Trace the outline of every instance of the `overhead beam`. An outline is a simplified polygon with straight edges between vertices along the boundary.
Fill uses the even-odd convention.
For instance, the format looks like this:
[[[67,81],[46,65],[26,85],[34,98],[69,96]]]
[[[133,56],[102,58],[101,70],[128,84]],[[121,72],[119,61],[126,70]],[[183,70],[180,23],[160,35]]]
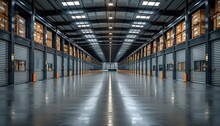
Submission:
[[[135,21],[134,20],[120,19],[109,20],[107,19],[100,19],[96,20],[89,20],[87,21],[91,24],[104,23],[124,23],[131,24]],[[159,22],[153,21],[155,22],[150,21],[140,20],[141,19],[136,19],[135,22],[145,22],[147,26],[148,25],[162,26],[166,25],[167,22]],[[77,21],[73,21],[69,22],[53,22],[51,23],[57,26],[61,26],[72,25],[77,25],[75,24],[76,22]]]
[[[112,40],[109,40],[109,38],[100,38],[96,40],[100,41],[104,40],[113,41],[124,41],[124,38],[112,38]],[[142,40],[138,38],[135,38],[134,41],[135,43],[135,41],[140,42],[146,42],[146,40]],[[86,43],[87,39],[82,39],[84,38],[77,40],[74,41],[78,42],[85,41]],[[89,43],[89,42],[88,41],[88,43]]]
[[[113,29],[105,28],[93,28],[91,29],[95,32],[106,31],[110,31],[114,32],[115,31],[120,31],[118,32],[123,31],[127,31],[128,32],[131,28],[121,28],[118,27],[114,28],[113,26]],[[141,30],[140,28],[141,32],[148,33],[157,33],[161,31],[159,30],[150,30],[142,28]],[[77,30],[63,30],[60,32],[65,33],[77,32],[75,31]],[[137,28],[132,28],[133,29],[139,29]]]
[[[114,37],[115,36],[125,36],[128,34],[126,33],[127,34],[123,33],[113,33],[112,31],[112,35],[109,35],[109,33],[96,33],[95,35],[97,38],[101,37],[110,36]],[[152,35],[142,35],[132,34],[132,33],[128,35],[136,35],[140,38],[151,38],[154,36]],[[72,38],[82,38],[85,36],[83,35],[67,35],[67,37]],[[94,35],[95,34],[92,34],[90,35]],[[87,33],[86,35],[88,35]]]
[[[178,16],[182,13],[181,11],[169,10],[159,10],[158,12],[158,9],[145,9],[129,7],[113,7],[109,8],[105,7],[90,7],[88,8],[84,8],[80,9],[76,8],[72,8],[69,10],[48,10],[38,11],[38,13],[42,16],[47,16],[64,15],[72,15],[81,13],[85,13],[102,12],[123,12],[138,13],[142,11],[149,12],[146,14],[151,15],[159,15],[174,16]]]

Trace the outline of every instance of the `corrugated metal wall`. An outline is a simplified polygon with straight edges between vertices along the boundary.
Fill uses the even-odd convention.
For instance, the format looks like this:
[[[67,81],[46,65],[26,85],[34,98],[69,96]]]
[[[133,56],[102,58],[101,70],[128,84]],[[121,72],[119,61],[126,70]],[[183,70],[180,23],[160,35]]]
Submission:
[[[152,58],[152,67],[151,65],[152,69],[152,76],[156,76],[156,71],[153,71],[153,66],[157,64],[156,63],[156,58]],[[156,67],[157,67],[158,66],[156,66]]]
[[[2,40],[0,40],[0,86],[3,85],[7,85],[8,81],[8,71],[7,73],[8,67],[8,52],[7,54],[8,50],[8,47],[7,42],[6,42]]]
[[[146,74],[146,60],[143,60],[143,74]]]
[[[170,53],[165,55],[166,59],[166,67],[165,65],[166,69],[166,78],[171,79],[173,78],[173,71],[167,71],[167,64],[173,64],[173,53]]]
[[[68,76],[68,60],[65,56],[64,61],[64,76]]]
[[[176,65],[178,69],[178,62],[185,62],[185,50],[179,50],[181,51],[177,51],[176,54]],[[177,69],[176,74],[176,79],[179,80],[184,80],[184,77],[183,79],[184,75],[184,71],[178,71]]]
[[[77,70],[77,62],[74,58],[74,74],[76,74]]]
[[[29,82],[29,70],[28,72],[29,64],[29,48],[15,44],[14,46],[15,60],[22,60],[26,61],[26,71],[15,71],[15,76],[14,83],[17,84],[25,83]]]
[[[215,85],[220,86],[220,40],[215,40],[217,41],[213,41],[211,46],[212,48],[212,59],[211,57],[212,61],[212,75],[211,73],[212,77],[212,84]]]
[[[39,80],[43,80],[43,63],[44,65],[43,60],[43,51],[35,50],[34,53],[34,70],[36,74],[36,79]]]
[[[191,81],[194,82],[205,83],[205,72],[198,72],[194,71],[194,61],[206,60],[205,59],[205,46],[203,43],[202,45],[196,46],[191,48],[191,70],[192,68],[191,75]]]
[[[54,78],[54,54],[47,53],[47,63],[53,64],[52,65],[52,71],[47,71],[47,78],[49,79]]]
[[[61,56],[57,56],[57,70],[59,77],[62,77],[62,64],[63,66],[62,61],[62,57]]]

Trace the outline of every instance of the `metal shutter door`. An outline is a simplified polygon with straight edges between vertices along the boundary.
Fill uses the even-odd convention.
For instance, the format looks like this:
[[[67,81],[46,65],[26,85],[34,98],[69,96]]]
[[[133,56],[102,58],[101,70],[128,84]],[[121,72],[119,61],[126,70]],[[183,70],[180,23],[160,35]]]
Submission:
[[[47,71],[47,78],[50,79],[54,78],[54,54],[47,53],[47,63],[53,64],[52,65],[52,71]]]
[[[150,75],[150,66],[151,68],[150,63],[150,59],[148,59],[147,62],[147,75]]]
[[[213,42],[212,43],[212,59],[211,57],[212,61],[212,68],[213,70],[211,75],[212,77],[212,84],[215,85],[220,86],[220,40],[218,40]]]
[[[153,66],[157,64],[156,63],[156,58],[152,58],[152,67],[151,65],[152,69],[152,76],[156,76],[156,71],[153,71]],[[156,67],[157,67],[158,66],[156,66]]]
[[[44,65],[43,58],[43,52],[41,51],[35,50],[34,53],[34,60],[35,58],[34,64],[34,68],[36,75],[36,79],[39,80],[43,80],[43,63]]]
[[[68,59],[66,58],[64,58],[64,76],[68,76]]]
[[[72,72],[73,68],[72,69],[73,65],[72,66],[73,62],[73,59],[70,59],[70,66],[69,64],[70,68],[70,76],[72,76]]]
[[[7,85],[8,81],[8,71],[7,73],[8,67],[8,47],[7,42],[0,40],[0,86],[5,85]]]
[[[173,64],[173,53],[168,53],[170,54],[166,54],[166,64]],[[173,77],[173,71],[167,71],[167,65],[165,66],[166,68],[166,78],[172,79]]]
[[[178,69],[178,62],[185,62],[185,50],[179,50],[181,51],[177,51],[176,54],[176,65]],[[184,75],[184,71],[176,71],[176,79],[179,80],[184,80],[184,77],[183,79]]]
[[[161,77],[162,71],[159,71],[159,65],[163,65],[163,60],[162,56],[159,56],[158,59],[158,67],[157,65],[158,71],[158,77]]]
[[[15,78],[14,83],[17,84],[25,83],[29,82],[29,74],[28,70],[29,64],[29,49],[26,47],[15,44],[14,46],[15,56],[15,60],[22,60],[26,61],[26,71],[15,71]]]
[[[74,74],[75,76],[77,69],[76,71],[77,67],[77,63],[75,59],[74,60]]]
[[[60,78],[62,75],[62,57],[61,56],[57,56],[57,71]]]
[[[194,71],[194,61],[205,60],[205,46],[203,43],[202,45],[196,46],[191,48],[191,70],[192,68],[191,75],[191,81],[194,82],[205,83],[205,72],[198,72]]]
[[[143,74],[146,74],[146,60],[143,60]]]

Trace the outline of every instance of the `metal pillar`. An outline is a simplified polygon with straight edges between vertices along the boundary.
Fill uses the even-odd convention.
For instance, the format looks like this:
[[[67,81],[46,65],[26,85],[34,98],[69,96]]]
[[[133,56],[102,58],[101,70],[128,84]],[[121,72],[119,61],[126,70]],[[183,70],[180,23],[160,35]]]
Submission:
[[[172,45],[173,50],[172,48],[173,58],[173,79],[176,80],[176,50],[175,52],[176,39],[175,40],[176,36],[176,30],[174,26],[173,28],[173,32],[174,36],[172,42],[173,40],[173,47]]]
[[[48,27],[44,26],[43,33],[43,43],[45,46],[45,48],[43,56],[43,64],[44,62],[43,69],[43,77],[46,81],[47,77],[47,28]]]
[[[158,77],[158,69],[159,71],[158,66],[158,55],[157,57],[158,49],[158,42],[159,44],[158,39],[157,37],[156,42],[156,51],[155,55],[156,63],[156,67],[155,76]]]
[[[54,77],[55,79],[58,71],[57,70],[57,35],[58,37],[57,33],[57,29],[54,35],[53,33],[53,41],[52,39],[53,43],[53,48],[55,49],[54,60]]]
[[[61,40],[61,44],[62,58],[62,71],[61,69],[62,73],[62,77],[64,77],[64,47],[65,39],[63,37]]]

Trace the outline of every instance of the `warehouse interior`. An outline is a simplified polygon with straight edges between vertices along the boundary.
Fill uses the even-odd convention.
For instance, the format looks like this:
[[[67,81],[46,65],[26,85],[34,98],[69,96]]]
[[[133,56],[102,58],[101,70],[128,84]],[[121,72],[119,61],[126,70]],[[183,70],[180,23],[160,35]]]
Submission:
[[[220,83],[220,0],[214,0],[0,0],[0,126],[102,126],[178,126],[220,126],[219,105]]]

